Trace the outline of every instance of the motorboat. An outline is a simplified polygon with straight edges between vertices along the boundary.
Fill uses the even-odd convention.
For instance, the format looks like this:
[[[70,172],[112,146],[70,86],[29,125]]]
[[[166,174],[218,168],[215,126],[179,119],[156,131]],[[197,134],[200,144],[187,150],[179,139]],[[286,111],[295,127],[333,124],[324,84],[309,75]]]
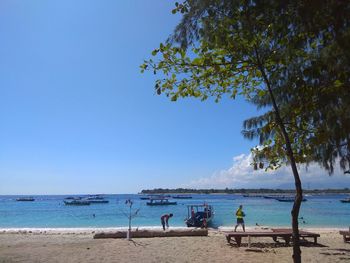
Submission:
[[[340,201],[343,203],[350,203],[350,198],[345,198],[347,199],[341,199]]]
[[[81,197],[76,197],[68,196],[70,197],[66,197],[65,200],[80,200],[83,198]]]
[[[187,205],[188,214],[187,218],[185,220],[187,227],[200,227],[204,228],[208,227],[211,223],[214,217],[214,211],[213,206],[209,205],[206,203],[202,204],[192,205]]]
[[[172,197],[172,198],[177,199],[192,199],[192,196],[190,195],[175,195],[173,196]]]
[[[104,197],[100,195],[94,195],[90,196],[88,196],[88,197],[84,199],[88,200],[104,200]]]
[[[36,200],[32,197],[20,197],[22,198],[17,198],[16,201],[34,201]]]
[[[295,198],[293,197],[280,197],[275,199],[278,200],[280,202],[294,202],[295,200]],[[307,199],[303,198],[302,201],[303,202],[307,201]]]
[[[169,205],[177,205],[177,202],[171,201],[170,201],[166,198],[151,198],[149,202],[145,203],[150,206]]]
[[[64,203],[65,205],[80,206],[90,205],[91,203],[90,201],[84,200],[74,200],[68,201],[64,200]]]

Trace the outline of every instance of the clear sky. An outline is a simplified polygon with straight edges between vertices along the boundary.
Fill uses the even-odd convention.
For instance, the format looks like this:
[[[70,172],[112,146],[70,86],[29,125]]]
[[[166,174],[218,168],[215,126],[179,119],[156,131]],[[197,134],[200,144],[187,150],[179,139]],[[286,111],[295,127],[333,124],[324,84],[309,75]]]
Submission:
[[[150,56],[150,52],[171,33],[179,19],[179,15],[172,15],[173,1],[157,0],[129,0],[125,1],[103,0],[62,0],[52,1],[1,0],[0,8],[0,194],[58,194],[81,193],[135,193],[145,188],[164,187],[239,187],[243,186],[260,187],[253,182],[247,185],[239,181],[225,180],[220,184],[217,175],[231,170],[244,153],[246,157],[255,142],[244,140],[241,134],[243,120],[256,114],[255,108],[241,100],[233,101],[226,99],[217,104],[212,101],[201,102],[193,99],[181,100],[175,103],[154,93],[154,81],[156,77],[152,73],[140,74],[139,65]]]

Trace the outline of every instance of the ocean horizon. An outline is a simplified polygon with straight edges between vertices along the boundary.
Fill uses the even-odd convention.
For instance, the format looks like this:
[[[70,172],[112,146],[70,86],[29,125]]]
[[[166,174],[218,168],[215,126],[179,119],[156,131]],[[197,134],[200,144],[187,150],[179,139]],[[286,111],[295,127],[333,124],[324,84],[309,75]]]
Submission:
[[[213,228],[226,228],[232,227],[236,224],[235,212],[238,206],[242,204],[246,215],[245,220],[246,227],[265,226],[272,226],[283,227],[292,225],[290,213],[293,203],[279,202],[277,200],[258,197],[244,197],[238,194],[192,194],[193,199],[176,199],[178,205],[164,206],[146,206],[147,200],[141,200],[139,194],[110,194],[103,197],[110,202],[106,204],[92,204],[88,206],[68,206],[63,203],[64,198],[77,195],[33,195],[35,202],[19,202],[15,200],[24,195],[0,195],[0,229],[9,229],[33,228],[42,229],[65,229],[78,228],[83,229],[114,228],[124,228],[128,226],[128,207],[124,202],[129,199],[134,200],[133,211],[139,210],[137,214],[132,221],[132,227],[147,228],[160,227],[160,216],[165,213],[173,213],[174,217],[169,221],[171,227],[186,227],[184,220],[187,216],[187,205],[208,203],[213,206],[215,215],[212,224]],[[299,227],[304,228],[340,228],[349,227],[350,203],[341,203],[340,199],[347,198],[347,194],[327,195],[306,195],[307,201],[302,203],[299,218]]]

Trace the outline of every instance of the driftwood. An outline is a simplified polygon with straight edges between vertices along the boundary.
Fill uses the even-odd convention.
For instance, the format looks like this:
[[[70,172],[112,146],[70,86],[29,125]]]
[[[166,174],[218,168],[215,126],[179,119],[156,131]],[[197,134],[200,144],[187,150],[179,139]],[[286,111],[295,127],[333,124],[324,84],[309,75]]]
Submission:
[[[132,230],[131,233],[131,237],[134,238],[143,238],[164,237],[173,237],[194,236],[208,236],[208,230],[206,229],[189,229],[187,230],[169,230],[165,231],[159,230]],[[106,232],[96,233],[93,238],[95,239],[108,238],[126,238],[127,234],[127,231],[117,231],[115,232]]]

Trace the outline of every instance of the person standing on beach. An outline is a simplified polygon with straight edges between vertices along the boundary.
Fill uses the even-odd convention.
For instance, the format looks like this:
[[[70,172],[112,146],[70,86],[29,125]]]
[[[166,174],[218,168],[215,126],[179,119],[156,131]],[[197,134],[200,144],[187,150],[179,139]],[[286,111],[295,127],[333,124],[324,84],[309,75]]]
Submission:
[[[237,223],[234,230],[236,233],[236,230],[239,224],[240,225],[241,225],[243,229],[243,232],[245,232],[245,227],[243,217],[245,217],[245,213],[243,211],[243,207],[244,206],[240,205],[236,212],[237,222]]]
[[[165,214],[161,216],[161,222],[163,229],[164,231],[165,229],[165,225],[168,229],[169,227],[169,223],[168,225],[169,218],[170,218],[174,215],[171,213],[169,214]]]

